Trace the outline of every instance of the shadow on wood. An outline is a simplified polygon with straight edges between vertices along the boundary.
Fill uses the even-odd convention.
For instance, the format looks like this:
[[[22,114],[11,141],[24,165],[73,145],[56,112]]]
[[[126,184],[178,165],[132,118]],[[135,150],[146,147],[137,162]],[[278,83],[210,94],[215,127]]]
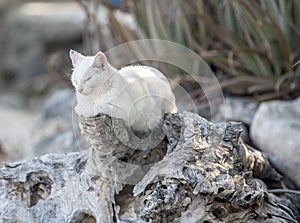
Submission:
[[[147,143],[136,143],[130,134],[128,129],[121,120],[114,120],[104,114],[88,119],[81,118],[81,129],[91,145],[90,150],[81,153],[59,154],[48,154],[26,162],[19,162],[7,164],[0,171],[1,184],[0,191],[1,200],[0,209],[0,219],[4,222],[95,222],[99,223],[114,222],[295,222],[299,219],[299,204],[286,195],[276,196],[266,189],[271,185],[281,185],[281,177],[261,153],[243,143],[239,136],[241,131],[238,123],[234,122],[214,124],[195,114],[187,112],[166,115],[163,125],[164,132],[167,137],[151,149],[147,147]],[[151,141],[162,136],[159,132]]]

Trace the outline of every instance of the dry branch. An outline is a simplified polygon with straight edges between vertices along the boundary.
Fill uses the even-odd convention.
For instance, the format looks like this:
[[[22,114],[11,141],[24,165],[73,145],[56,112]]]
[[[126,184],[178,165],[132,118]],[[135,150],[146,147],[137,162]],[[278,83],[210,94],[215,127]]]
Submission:
[[[0,172],[1,183],[0,192],[1,199],[0,210],[0,219],[4,222],[136,222],[297,222],[299,206],[284,195],[279,197],[267,191],[265,184],[276,183],[280,184],[282,178],[272,167],[262,154],[244,144],[239,137],[241,130],[238,123],[231,122],[227,123],[213,124],[193,113],[184,112],[180,114],[170,114],[165,116],[163,128],[167,138],[152,150],[131,135],[129,130],[121,120],[115,120],[105,115],[101,115],[91,118],[81,118],[81,128],[91,145],[89,153],[75,153],[64,155],[49,154],[26,162],[19,162],[6,165]],[[134,188],[128,184],[137,184]],[[153,140],[161,134],[156,134]]]

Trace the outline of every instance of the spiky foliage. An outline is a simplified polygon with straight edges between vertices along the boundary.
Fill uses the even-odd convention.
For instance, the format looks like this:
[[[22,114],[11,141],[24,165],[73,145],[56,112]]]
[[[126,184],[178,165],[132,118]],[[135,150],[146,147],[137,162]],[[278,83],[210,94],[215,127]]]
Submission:
[[[222,87],[231,94],[254,96],[259,100],[266,100],[274,98],[288,98],[299,96],[300,84],[300,64],[296,64],[300,57],[300,0],[285,1],[281,0],[197,0],[190,1],[178,0],[166,0],[162,1],[156,0],[128,0],[123,2],[123,8],[132,13],[138,25],[138,32],[132,32],[113,12],[110,7],[110,28],[114,34],[118,36],[115,43],[125,42],[141,38],[155,38],[173,41],[186,46],[192,49],[208,62],[217,74]]]

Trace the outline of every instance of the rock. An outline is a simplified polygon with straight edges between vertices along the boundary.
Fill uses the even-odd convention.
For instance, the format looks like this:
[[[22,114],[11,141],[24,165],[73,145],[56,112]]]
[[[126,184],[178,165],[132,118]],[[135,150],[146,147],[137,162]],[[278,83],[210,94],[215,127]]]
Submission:
[[[74,93],[71,89],[62,89],[64,90],[59,90],[53,93],[49,98],[45,100],[42,111],[42,117],[36,125],[34,133],[34,149],[35,155],[40,155],[48,153],[64,153],[76,151],[81,151],[87,148],[87,144],[83,138],[80,134],[78,123],[78,119],[77,115],[73,111],[73,107],[75,102]]]
[[[0,95],[0,126],[3,126],[0,129],[0,162],[7,161],[15,161],[21,159],[27,159],[31,158],[35,155],[40,155],[48,153],[63,153],[75,151],[81,151],[87,148],[87,145],[83,137],[81,136],[78,124],[78,116],[73,112],[74,92],[70,89],[64,89],[62,90],[58,90],[50,95],[50,97],[46,98],[44,104],[37,100],[36,104],[33,109],[27,106],[26,98],[18,93],[7,93]]]
[[[0,97],[0,105],[3,105],[1,106],[6,107],[12,109],[18,109],[20,110],[25,108],[26,106],[26,100],[24,96],[19,94],[16,92],[4,92],[6,93],[2,93]]]
[[[261,103],[253,119],[250,131],[250,134],[253,141],[261,150],[270,154],[270,158],[279,170],[295,182],[299,189],[300,187],[300,155],[299,151],[300,141],[300,98],[293,101],[273,101]]]
[[[39,113],[35,111],[29,109],[24,106],[24,100],[16,94],[9,93],[5,93],[0,96],[0,136],[1,152],[4,154],[0,154],[0,161],[15,161],[19,159],[27,159],[32,157],[32,148],[31,133],[34,126],[34,122],[38,119]]]
[[[56,119],[58,120],[53,120],[46,122],[44,128],[41,127],[38,131],[40,132],[39,136],[35,138],[34,149],[34,155],[41,155],[49,153],[66,153],[74,151],[80,151],[87,148],[84,144],[84,140],[79,136],[78,132],[73,131],[72,125],[68,125],[66,121],[61,119]],[[47,126],[51,126],[52,133],[48,134],[49,132]]]
[[[43,118],[48,119],[54,118],[57,117],[63,117],[68,118],[72,117],[73,108],[75,101],[75,95],[73,91],[69,89],[64,89],[54,92],[45,102],[43,108]]]
[[[224,104],[220,104],[219,108],[218,109],[219,113],[218,113],[214,116],[214,120],[219,121],[217,122],[228,121],[237,121],[242,123],[241,126],[242,130],[241,137],[244,141],[248,143],[251,142],[248,130],[256,110],[258,106],[258,102],[253,100],[249,99],[234,97],[227,97]]]
[[[221,115],[225,120],[236,121],[240,121],[248,125],[248,127],[251,123],[253,117],[258,106],[258,102],[249,99],[233,97],[229,97],[225,99],[225,104],[221,104],[219,111],[223,113]]]

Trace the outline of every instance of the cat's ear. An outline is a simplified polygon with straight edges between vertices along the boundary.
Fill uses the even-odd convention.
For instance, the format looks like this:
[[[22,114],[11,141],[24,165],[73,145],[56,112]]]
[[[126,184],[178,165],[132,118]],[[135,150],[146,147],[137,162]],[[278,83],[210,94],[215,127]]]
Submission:
[[[105,55],[105,54],[100,51],[100,52],[97,53],[94,58],[94,63],[93,61],[92,67],[99,68],[103,70],[106,70],[107,68],[107,59]]]
[[[69,52],[69,55],[72,62],[73,67],[76,67],[74,66],[78,65],[78,63],[84,59],[84,56],[76,51],[71,49]]]

